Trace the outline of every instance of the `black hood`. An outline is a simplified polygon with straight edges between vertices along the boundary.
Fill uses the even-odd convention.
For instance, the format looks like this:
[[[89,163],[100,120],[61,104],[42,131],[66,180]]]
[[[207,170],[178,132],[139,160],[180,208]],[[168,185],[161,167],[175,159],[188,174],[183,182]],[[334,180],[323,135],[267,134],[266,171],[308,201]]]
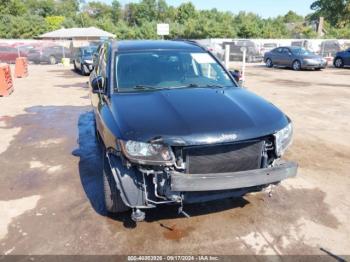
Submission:
[[[285,127],[288,123],[286,116],[272,104],[244,89],[238,88],[225,89],[194,88],[190,89],[183,89],[117,94],[112,96],[112,110],[114,119],[121,133],[116,135],[121,139],[147,142],[155,140],[171,145],[194,145],[229,142],[256,138],[272,134]]]

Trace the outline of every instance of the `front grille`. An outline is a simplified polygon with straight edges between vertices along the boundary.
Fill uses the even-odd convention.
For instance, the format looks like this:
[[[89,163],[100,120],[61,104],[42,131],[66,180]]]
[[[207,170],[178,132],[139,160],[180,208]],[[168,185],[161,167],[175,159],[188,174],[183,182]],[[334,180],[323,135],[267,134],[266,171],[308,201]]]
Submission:
[[[256,141],[250,142],[232,144],[198,147],[183,148],[183,152],[186,158],[187,173],[192,174],[198,174],[221,173],[234,172],[258,169],[261,167],[261,161],[264,141]]]

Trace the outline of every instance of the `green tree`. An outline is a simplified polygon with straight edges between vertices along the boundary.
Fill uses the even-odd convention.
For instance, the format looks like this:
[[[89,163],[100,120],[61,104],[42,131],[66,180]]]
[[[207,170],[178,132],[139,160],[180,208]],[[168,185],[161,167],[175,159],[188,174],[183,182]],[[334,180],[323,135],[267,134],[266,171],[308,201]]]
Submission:
[[[1,17],[0,36],[2,38],[32,38],[37,36],[47,31],[45,22],[44,18],[36,15],[26,14],[22,16],[18,16],[6,15]]]
[[[54,15],[55,11],[55,1],[53,0],[25,0],[23,1],[27,7],[29,12],[32,14],[34,14],[45,17]]]
[[[105,19],[112,18],[112,15],[113,11],[112,6],[109,5],[102,2],[92,1],[93,2],[88,2],[88,3],[84,8],[84,12],[95,19]]]
[[[286,23],[293,23],[302,22],[304,21],[304,17],[299,15],[293,11],[289,11],[286,15],[283,16],[283,22]]]
[[[180,5],[177,11],[177,14],[176,21],[182,24],[185,24],[186,22],[186,21],[195,19],[197,16],[197,12],[194,5],[190,2],[187,2]]]
[[[349,24],[350,18],[350,0],[318,0],[314,2],[313,2],[311,6],[311,9],[315,11],[315,12],[312,17],[313,19],[317,19],[318,17],[323,16],[330,24],[330,25],[341,28]]]
[[[255,38],[261,36],[261,30],[262,26],[261,19],[258,15],[251,13],[241,12],[235,17],[235,22],[238,28],[237,29],[237,36],[241,38]]]
[[[119,1],[117,0],[113,0],[112,2],[112,6],[111,10],[112,14],[112,19],[114,24],[117,24],[118,22],[122,17],[122,7]]]
[[[59,16],[63,16],[69,18],[74,18],[79,10],[79,4],[80,4],[79,0],[55,0],[55,10],[54,14]]]
[[[22,1],[18,0],[0,0],[0,15],[11,15],[16,16],[23,15],[27,10],[26,6],[25,5]]]
[[[61,16],[48,16],[45,18],[47,30],[51,31],[56,30],[61,28],[65,19],[65,17]]]

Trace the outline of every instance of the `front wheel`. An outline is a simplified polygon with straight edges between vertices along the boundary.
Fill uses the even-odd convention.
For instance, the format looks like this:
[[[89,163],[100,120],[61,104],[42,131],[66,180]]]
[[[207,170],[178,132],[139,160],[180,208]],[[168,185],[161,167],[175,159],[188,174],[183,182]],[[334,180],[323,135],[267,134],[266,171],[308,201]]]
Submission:
[[[83,74],[85,76],[89,75],[90,72],[89,71],[86,65],[85,64],[81,64],[82,75]]]
[[[266,65],[268,68],[272,68],[273,67],[273,63],[271,59],[269,58],[267,59],[266,60]]]
[[[293,70],[298,71],[301,69],[301,63],[297,60],[295,60],[292,65]]]
[[[337,68],[342,68],[344,66],[343,59],[341,58],[336,58],[334,62],[334,66]]]
[[[119,189],[118,189],[107,158],[104,154],[103,159],[103,175],[104,191],[104,195],[105,205],[108,212],[113,213],[120,213],[128,211],[130,208],[125,205],[121,197]]]

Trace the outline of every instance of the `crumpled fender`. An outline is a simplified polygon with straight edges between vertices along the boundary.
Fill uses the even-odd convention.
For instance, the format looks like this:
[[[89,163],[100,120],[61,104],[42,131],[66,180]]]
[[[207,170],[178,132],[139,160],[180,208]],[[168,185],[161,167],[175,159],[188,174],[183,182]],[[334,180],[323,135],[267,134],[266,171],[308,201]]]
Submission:
[[[143,185],[143,178],[141,173],[136,169],[132,167],[128,168],[122,164],[122,162],[120,158],[110,153],[107,153],[107,158],[114,178],[122,199],[125,204],[126,205],[131,208],[150,208],[154,207],[146,204],[146,199],[144,190]]]

